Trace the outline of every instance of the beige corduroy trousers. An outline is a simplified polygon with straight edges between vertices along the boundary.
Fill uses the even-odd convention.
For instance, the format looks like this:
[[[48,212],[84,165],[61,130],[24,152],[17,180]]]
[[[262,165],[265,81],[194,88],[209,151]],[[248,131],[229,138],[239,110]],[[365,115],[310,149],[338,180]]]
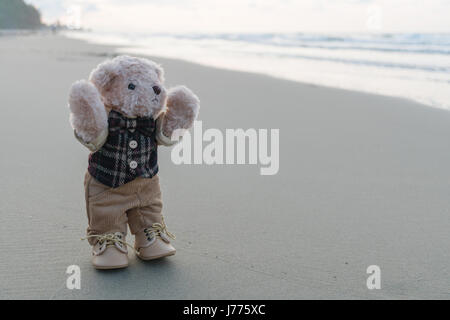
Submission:
[[[127,233],[127,224],[129,225],[131,233],[134,234],[150,226],[155,222],[162,223],[162,198],[158,174],[151,178],[145,178],[139,177],[130,182],[116,188],[109,187],[99,182],[86,171],[84,184],[85,188],[86,207],[88,222],[87,235],[98,235],[117,232]],[[97,241],[95,237],[88,238],[90,244],[94,246]]]

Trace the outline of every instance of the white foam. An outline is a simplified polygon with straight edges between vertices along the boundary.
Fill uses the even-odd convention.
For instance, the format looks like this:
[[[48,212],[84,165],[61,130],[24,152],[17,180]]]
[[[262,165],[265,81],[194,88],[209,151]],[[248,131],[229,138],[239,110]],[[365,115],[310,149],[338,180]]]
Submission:
[[[285,79],[315,84],[411,99],[433,107],[450,109],[450,35],[426,35],[414,34],[392,35],[327,35],[305,34],[194,34],[184,35],[162,34],[146,34],[78,33],[70,32],[67,36],[79,38],[98,43],[121,45],[120,51],[137,54],[181,59],[205,65],[228,69],[261,73]]]

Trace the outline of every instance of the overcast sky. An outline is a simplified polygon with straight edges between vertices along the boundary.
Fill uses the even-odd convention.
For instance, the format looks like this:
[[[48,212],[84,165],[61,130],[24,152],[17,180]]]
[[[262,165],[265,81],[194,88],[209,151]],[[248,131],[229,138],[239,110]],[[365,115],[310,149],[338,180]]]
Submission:
[[[67,23],[77,24],[100,31],[153,32],[289,32],[362,32],[368,31],[389,32],[450,32],[450,0],[219,0],[25,0],[40,9],[45,22],[53,22],[58,19]]]

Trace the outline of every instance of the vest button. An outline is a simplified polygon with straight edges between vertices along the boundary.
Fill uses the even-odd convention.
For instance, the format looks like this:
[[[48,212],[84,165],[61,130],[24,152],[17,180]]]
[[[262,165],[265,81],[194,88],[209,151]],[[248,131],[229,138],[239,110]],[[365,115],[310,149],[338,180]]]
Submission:
[[[129,147],[133,149],[135,149],[138,145],[137,141],[133,140],[129,142]]]
[[[137,163],[136,161],[131,161],[129,164],[130,168],[132,169],[136,169],[138,164]]]

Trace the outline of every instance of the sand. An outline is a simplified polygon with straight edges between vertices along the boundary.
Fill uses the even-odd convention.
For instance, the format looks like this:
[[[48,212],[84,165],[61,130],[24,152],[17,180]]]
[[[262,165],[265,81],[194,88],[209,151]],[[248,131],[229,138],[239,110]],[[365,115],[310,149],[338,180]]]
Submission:
[[[90,264],[90,247],[82,240],[86,226],[83,179],[87,164],[88,151],[75,140],[68,119],[67,97],[71,82],[87,77],[91,69],[114,52],[113,47],[94,45],[57,36],[37,35],[0,37],[1,156],[0,203],[1,230],[0,263],[0,299],[281,299],[450,299],[450,113],[404,100],[291,82],[260,75],[215,69],[180,61],[154,58],[164,66],[168,85],[187,84],[203,100],[200,115],[204,128],[276,128],[280,130],[280,170],[276,176],[261,176],[256,165],[174,165],[170,159],[170,149],[161,149],[159,162],[165,207],[164,212],[169,229],[177,235],[177,254],[171,258],[143,263],[130,252],[130,267],[123,270],[105,272],[94,270]],[[81,270],[81,290],[66,289],[66,267],[77,264]],[[368,290],[366,268],[377,264],[381,270],[381,290]]]

